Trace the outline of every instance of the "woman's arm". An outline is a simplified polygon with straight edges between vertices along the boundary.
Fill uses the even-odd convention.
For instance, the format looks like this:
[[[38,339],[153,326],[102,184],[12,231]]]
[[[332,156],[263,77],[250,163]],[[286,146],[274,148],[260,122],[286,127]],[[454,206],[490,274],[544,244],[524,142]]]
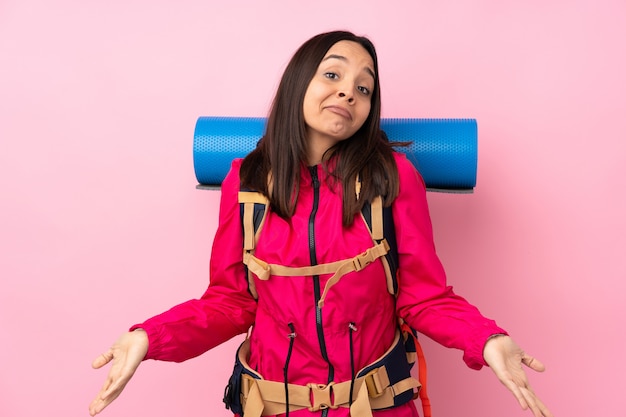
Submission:
[[[243,249],[243,234],[241,225],[238,195],[240,186],[239,177],[240,160],[235,160],[222,185],[222,194],[220,204],[219,223],[213,243],[210,265],[210,285],[201,298],[190,300],[132,327],[131,331],[139,327],[146,331],[150,344],[145,358],[179,362],[199,355],[239,334],[246,332],[254,321],[256,310],[256,302],[248,291],[248,283],[242,259]]]
[[[483,358],[483,348],[488,338],[494,334],[507,334],[494,321],[484,317],[477,308],[455,293],[451,287],[447,285],[445,271],[436,253],[424,182],[417,171],[404,155],[398,155],[396,159],[400,178],[400,192],[393,204],[393,211],[399,255],[399,265],[398,274],[399,292],[397,302],[398,314],[415,329],[443,345],[463,350],[465,363],[473,369],[479,369],[486,364]]]
[[[445,273],[434,247],[432,228],[426,200],[425,187],[421,177],[405,156],[397,156],[400,179],[400,193],[393,207],[399,256],[399,268],[398,272],[399,292],[397,302],[397,313],[412,327],[445,346],[464,350],[464,360],[469,367],[477,370],[487,364],[501,382],[512,392],[523,409],[530,409],[535,417],[552,417],[551,413],[536,395],[530,386],[523,366],[541,372],[545,369],[543,364],[523,351],[494,321],[484,317],[477,308],[453,292],[453,288],[447,285]]]
[[[256,311],[256,302],[248,292],[247,280],[242,262],[243,242],[238,202],[239,182],[238,172],[240,161],[235,161],[222,187],[222,196],[220,205],[219,224],[214,241],[211,259],[209,287],[201,298],[188,301],[132,327],[130,331],[121,335],[112,347],[93,361],[92,367],[98,369],[112,362],[110,370],[100,391],[90,405],[89,411],[92,416],[100,412],[120,395],[142,361],[146,359],[154,359],[179,362],[199,355],[211,348],[220,344],[238,334],[245,333],[253,323]]]

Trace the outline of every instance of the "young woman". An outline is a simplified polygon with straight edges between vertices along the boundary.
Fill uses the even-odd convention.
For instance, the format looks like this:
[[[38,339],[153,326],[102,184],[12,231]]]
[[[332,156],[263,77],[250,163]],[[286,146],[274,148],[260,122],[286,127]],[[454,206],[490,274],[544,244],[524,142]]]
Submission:
[[[419,173],[403,155],[394,151],[379,127],[381,107],[377,57],[371,41],[347,32],[329,32],[314,37],[301,46],[288,64],[274,99],[264,135],[256,149],[243,160],[235,160],[222,186],[219,223],[212,252],[209,287],[201,299],[188,301],[135,326],[92,363],[95,369],[114,362],[103,387],[90,406],[91,416],[98,413],[119,395],[143,359],[182,361],[200,354],[253,327],[241,356],[253,377],[234,378],[232,397],[237,403],[242,390],[247,413],[337,416],[393,415],[418,416],[412,397],[414,385],[411,378],[399,380],[393,373],[406,368],[406,359],[391,358],[389,352],[397,338],[398,319],[445,346],[463,349],[466,364],[476,370],[488,364],[524,408],[530,408],[535,416],[551,415],[529,386],[522,364],[541,372],[544,365],[521,350],[505,332],[447,286],[444,271],[435,251],[424,185]],[[371,233],[361,216],[362,207],[373,204],[378,196],[393,214],[398,259],[396,295],[389,293],[383,257],[375,256],[360,266],[338,274],[309,267],[339,263],[369,252],[374,245]],[[244,257],[239,191],[252,189],[270,201],[253,256]],[[378,388],[371,387],[359,370],[382,363],[389,374],[377,381]],[[381,404],[371,389],[379,389],[391,397]],[[253,277],[250,286],[244,260]]]

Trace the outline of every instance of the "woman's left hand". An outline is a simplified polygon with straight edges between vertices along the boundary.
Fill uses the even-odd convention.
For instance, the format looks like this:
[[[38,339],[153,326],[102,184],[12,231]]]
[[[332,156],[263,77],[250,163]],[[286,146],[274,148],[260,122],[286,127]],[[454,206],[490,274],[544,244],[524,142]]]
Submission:
[[[513,394],[517,399],[523,410],[530,408],[535,417],[552,417],[553,415],[543,403],[538,398],[530,386],[525,372],[522,365],[524,365],[535,371],[542,372],[545,370],[545,366],[538,360],[527,354],[508,336],[504,335],[499,335],[489,339],[485,345],[483,352],[484,359],[499,379]]]

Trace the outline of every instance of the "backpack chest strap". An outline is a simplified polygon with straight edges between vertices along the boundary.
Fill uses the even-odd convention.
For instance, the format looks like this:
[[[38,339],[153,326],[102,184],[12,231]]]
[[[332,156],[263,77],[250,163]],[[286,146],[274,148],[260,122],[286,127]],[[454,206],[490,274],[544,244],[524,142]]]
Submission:
[[[323,307],[325,298],[330,288],[338,282],[345,274],[361,270],[377,259],[386,255],[389,250],[389,246],[384,238],[382,241],[364,252],[352,258],[323,264],[301,267],[291,267],[280,265],[270,264],[261,260],[248,251],[244,251],[243,260],[244,264],[248,267],[249,271],[253,273],[261,280],[268,280],[272,275],[279,276],[311,276],[327,274],[334,274],[327,281],[322,294],[318,303],[319,308]]]

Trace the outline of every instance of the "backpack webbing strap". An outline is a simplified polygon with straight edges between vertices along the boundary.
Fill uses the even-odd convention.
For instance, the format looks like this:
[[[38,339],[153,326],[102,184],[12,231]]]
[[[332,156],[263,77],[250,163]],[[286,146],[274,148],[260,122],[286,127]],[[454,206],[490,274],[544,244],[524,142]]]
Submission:
[[[261,204],[266,207],[269,202],[268,199],[261,193],[250,191],[240,191],[238,194],[239,203],[243,205],[243,213],[242,220],[244,239],[244,250],[249,251],[254,250],[256,241],[256,228],[254,223],[255,204]],[[260,230],[260,224],[258,228]]]
[[[241,208],[241,216],[243,232],[243,247],[244,259],[253,253],[258,239],[258,232],[261,228],[267,213],[267,207],[270,201],[263,194],[252,191],[239,191],[238,198]],[[253,297],[257,300],[258,296],[252,275],[249,268],[247,272],[248,284],[248,288]]]
[[[382,199],[379,195],[372,200],[371,205],[371,234],[372,238],[376,241],[380,241],[384,238],[383,231],[383,212]]]
[[[294,384],[288,384],[289,398],[289,411],[296,411],[305,408],[313,412],[329,408],[349,407],[351,417],[372,417],[372,410],[386,409],[394,406],[394,396],[419,387],[419,382],[411,376],[391,386],[385,366],[377,369],[370,375],[356,378],[353,385],[348,381],[340,383],[298,385]],[[245,417],[283,415],[286,411],[285,383],[254,378],[246,374],[242,374],[242,403]],[[385,387],[379,392],[369,392],[369,387],[381,386]],[[352,405],[349,406],[350,390],[351,384],[354,388]]]
[[[390,257],[390,243],[395,246],[395,237],[391,229],[392,242],[387,242],[384,233],[385,220],[381,197],[377,195],[371,203],[365,205],[361,215],[376,245],[368,251],[353,258],[329,264],[331,269],[315,269],[317,266],[299,268],[297,272],[290,273],[291,268],[273,265],[274,275],[291,276],[308,276],[332,273],[335,274],[326,285],[319,303],[320,307],[324,305],[324,300],[329,288],[338,282],[343,275],[350,272],[358,271],[374,260],[382,256],[382,262],[387,280],[388,291],[392,294],[396,294],[397,286],[395,275],[395,262]],[[251,271],[264,281],[270,272],[266,263],[253,256],[254,250],[258,241],[258,236],[266,217],[269,199],[261,193],[249,190],[239,191],[238,198],[241,208],[241,216],[244,242],[243,243],[243,257],[247,270],[249,291],[255,299],[259,298]],[[356,197],[359,198],[361,186],[361,178],[357,177],[355,185]],[[387,250],[382,255],[378,255],[383,247]],[[305,268],[314,268],[310,272],[306,272]],[[288,268],[279,273],[278,270]],[[371,257],[374,251],[376,256]],[[350,266],[354,263],[354,269]],[[249,261],[255,260],[254,264]]]
[[[244,251],[243,259],[243,263],[247,266],[249,271],[253,273],[261,280],[268,280],[271,275],[280,276],[310,276],[328,274],[334,274],[327,281],[322,294],[318,303],[319,308],[323,307],[325,298],[330,288],[338,282],[345,274],[361,270],[375,260],[385,256],[389,250],[388,243],[384,240],[364,252],[352,258],[328,263],[302,267],[291,267],[280,265],[270,264],[257,258],[250,251]]]
[[[350,380],[338,383],[318,384],[310,383],[305,385],[287,384],[289,395],[289,410],[294,411],[306,408],[313,412],[328,408],[350,407],[350,415],[354,417],[372,417],[372,410],[386,409],[394,406],[394,398],[410,390],[420,389],[420,383],[414,378],[409,376],[391,385],[387,367],[383,365],[370,370],[367,374],[356,378],[353,385]],[[254,377],[247,373],[241,373],[241,403],[246,417],[257,417],[262,416],[284,414],[286,409],[285,383],[281,382],[265,380],[257,372],[253,372]],[[237,355],[241,364],[248,369],[247,358],[249,351],[249,339],[242,344]],[[398,343],[402,343],[398,331],[390,350]],[[353,401],[350,406],[350,393],[351,387]]]
[[[397,266],[397,247],[395,237],[395,228],[390,207],[383,208],[382,197],[378,196],[370,203],[366,203],[363,207],[361,213],[361,217],[369,231],[374,243],[379,243],[384,239],[391,250],[381,259],[385,272],[388,292],[392,295],[397,295],[397,281],[396,276]]]

